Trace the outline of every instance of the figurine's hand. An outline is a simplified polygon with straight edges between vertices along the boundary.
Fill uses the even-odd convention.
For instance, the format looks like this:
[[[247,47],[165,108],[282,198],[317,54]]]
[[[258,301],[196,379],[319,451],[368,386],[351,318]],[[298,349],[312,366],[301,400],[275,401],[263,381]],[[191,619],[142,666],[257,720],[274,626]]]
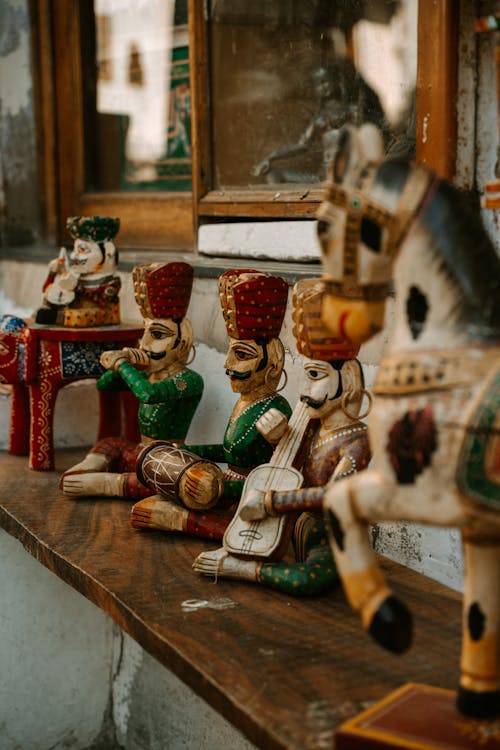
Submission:
[[[284,414],[275,408],[271,408],[260,417],[256,424],[256,428],[260,433],[271,445],[275,445],[280,439],[286,431],[288,423],[287,419]]]
[[[50,274],[56,275],[62,273],[65,269],[64,261],[59,258],[55,258],[50,261],[48,266],[48,270]]]
[[[268,515],[265,506],[265,493],[256,489],[250,489],[245,496],[243,504],[240,511],[240,516],[242,520],[247,521],[259,520],[263,519]]]
[[[60,274],[67,270],[67,253],[64,246],[60,248],[58,257],[54,259],[49,262],[48,271],[52,274]]]
[[[266,175],[270,170],[271,164],[269,159],[263,159],[260,163],[256,165],[252,171],[253,176],[257,177]]]
[[[127,361],[136,366],[140,368],[147,368],[151,365],[151,360],[148,354],[142,349],[125,347],[121,351],[123,356],[127,358]]]
[[[121,350],[112,350],[103,352],[100,358],[101,365],[107,369],[112,369],[117,370],[119,365],[129,360],[125,349]]]

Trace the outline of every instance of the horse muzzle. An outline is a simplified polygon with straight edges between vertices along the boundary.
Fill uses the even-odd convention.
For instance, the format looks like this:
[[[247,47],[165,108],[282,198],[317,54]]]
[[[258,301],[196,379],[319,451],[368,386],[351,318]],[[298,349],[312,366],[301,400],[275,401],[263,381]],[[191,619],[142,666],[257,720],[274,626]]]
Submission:
[[[385,313],[385,301],[351,300],[326,293],[323,297],[321,313],[322,321],[334,337],[344,340],[358,346],[372,337],[383,328]]]

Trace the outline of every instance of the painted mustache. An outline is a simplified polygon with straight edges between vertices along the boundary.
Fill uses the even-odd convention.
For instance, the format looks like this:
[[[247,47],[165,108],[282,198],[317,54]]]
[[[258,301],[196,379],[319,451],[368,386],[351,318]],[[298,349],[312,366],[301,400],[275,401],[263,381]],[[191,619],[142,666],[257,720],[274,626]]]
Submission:
[[[149,357],[150,359],[155,360],[159,360],[165,357],[166,356],[166,352],[158,352],[146,351],[146,353]]]
[[[313,408],[318,409],[325,403],[327,399],[327,395],[325,395],[324,399],[320,401],[313,399],[306,395],[300,395],[300,401]]]
[[[230,370],[226,369],[225,372],[227,376],[233,379],[238,380],[244,380],[248,379],[251,375],[251,371],[240,373],[233,370]]]

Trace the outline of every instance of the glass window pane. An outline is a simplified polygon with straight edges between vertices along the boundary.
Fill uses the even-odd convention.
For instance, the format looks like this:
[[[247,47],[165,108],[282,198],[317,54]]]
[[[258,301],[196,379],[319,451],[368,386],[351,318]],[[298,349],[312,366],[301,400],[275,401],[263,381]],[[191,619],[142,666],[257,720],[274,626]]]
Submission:
[[[91,28],[95,37],[95,88],[93,92],[91,80],[85,82],[87,115],[86,136],[87,190],[191,190],[191,124],[187,12],[187,0],[94,0]],[[89,54],[89,45],[83,28],[82,46],[84,55]]]
[[[326,164],[336,132],[345,123],[374,122],[383,129],[387,151],[413,154],[415,138],[414,103],[416,72],[417,22],[417,0],[396,1],[386,0],[251,0],[212,0],[210,14],[211,81],[214,161],[213,176],[215,189],[287,184],[291,188],[318,184],[326,177]]]

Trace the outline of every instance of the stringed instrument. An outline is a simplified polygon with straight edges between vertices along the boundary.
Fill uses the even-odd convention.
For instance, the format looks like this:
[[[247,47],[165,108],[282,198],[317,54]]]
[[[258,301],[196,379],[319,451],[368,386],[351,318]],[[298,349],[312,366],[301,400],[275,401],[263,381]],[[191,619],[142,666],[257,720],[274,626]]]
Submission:
[[[241,520],[241,511],[244,506],[250,490],[259,490],[263,492],[270,490],[294,490],[301,487],[303,480],[302,475],[294,465],[300,463],[301,453],[307,434],[307,429],[310,422],[305,405],[300,401],[296,406],[289,421],[287,430],[275,448],[270,462],[254,468],[246,479],[237,511],[226,531],[223,540],[223,548],[233,556],[265,560],[278,559],[284,555],[288,546],[297,514],[288,514],[251,521]]]

